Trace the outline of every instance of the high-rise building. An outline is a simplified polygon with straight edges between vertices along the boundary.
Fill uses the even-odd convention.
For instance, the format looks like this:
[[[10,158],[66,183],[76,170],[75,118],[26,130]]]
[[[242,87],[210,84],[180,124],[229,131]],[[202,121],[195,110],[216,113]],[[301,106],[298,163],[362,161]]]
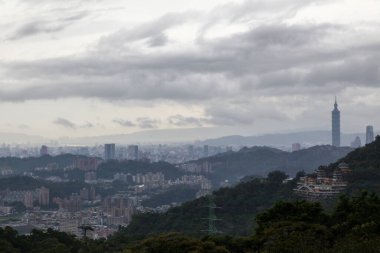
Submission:
[[[87,201],[88,199],[89,201],[89,190],[86,188],[84,188],[80,190],[80,194],[79,194],[81,198],[81,200]]]
[[[139,159],[139,155],[138,146],[136,145],[132,145],[128,146],[127,150],[127,154],[128,160],[137,160]]]
[[[44,156],[49,154],[48,151],[48,147],[46,145],[42,145],[40,149],[40,156]]]
[[[33,206],[34,199],[33,194],[31,191],[27,191],[24,195],[23,204],[24,204],[26,208],[33,208],[34,204]]]
[[[358,135],[352,143],[351,141],[351,147],[353,148],[357,148],[361,147],[361,140],[359,136]]]
[[[89,200],[92,201],[96,200],[96,191],[94,187],[92,185],[91,188],[89,190]]]
[[[299,143],[293,143],[292,146],[292,152],[295,152],[301,150],[301,144]]]
[[[115,144],[105,144],[105,152],[104,156],[106,161],[115,159]]]
[[[38,197],[39,205],[42,206],[49,206],[49,199],[50,201],[49,194],[50,192],[48,188],[42,187],[38,189]]]
[[[374,141],[374,131],[373,126],[367,126],[366,129],[366,144],[368,144]]]
[[[208,145],[204,145],[203,150],[203,155],[204,157],[208,157],[209,155],[209,146]]]
[[[332,145],[336,147],[340,147],[341,138],[340,127],[340,112],[338,108],[337,100],[335,98],[334,108],[332,112]]]

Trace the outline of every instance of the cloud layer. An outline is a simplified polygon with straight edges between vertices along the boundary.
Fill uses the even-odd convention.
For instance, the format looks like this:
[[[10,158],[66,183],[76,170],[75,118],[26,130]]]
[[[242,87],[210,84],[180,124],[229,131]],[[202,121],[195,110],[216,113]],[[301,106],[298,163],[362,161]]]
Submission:
[[[371,35],[379,29],[379,23],[357,23],[353,24],[325,21],[297,21],[298,14],[308,9],[334,3],[334,1],[258,1],[254,0],[221,5],[208,12],[192,11],[165,14],[160,17],[133,26],[129,25],[100,37],[91,47],[80,54],[27,61],[14,61],[0,62],[0,100],[12,102],[75,98],[99,99],[106,102],[123,101],[137,101],[148,104],[165,101],[202,106],[204,116],[187,116],[176,114],[162,120],[153,116],[136,118],[132,121],[114,117],[113,123],[123,127],[147,129],[158,128],[163,124],[179,127],[218,125],[250,125],[261,119],[272,121],[289,121],[300,115],[302,111],[291,107],[296,101],[317,97],[322,99],[354,89],[378,89],[380,81],[380,39]],[[82,12],[76,15],[64,17],[53,20],[35,20],[18,27],[9,38],[15,41],[42,34],[56,34],[87,17],[89,13]],[[79,126],[63,118],[58,118],[53,123],[75,130]],[[192,31],[192,36],[187,34],[180,38],[176,34],[182,29]]]

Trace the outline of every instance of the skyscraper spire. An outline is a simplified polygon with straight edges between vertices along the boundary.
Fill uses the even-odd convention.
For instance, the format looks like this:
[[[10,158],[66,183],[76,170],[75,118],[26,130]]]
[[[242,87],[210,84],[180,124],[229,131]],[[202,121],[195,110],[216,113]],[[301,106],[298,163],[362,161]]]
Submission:
[[[338,108],[338,105],[336,95],[335,98],[334,108],[332,112],[332,145],[338,147],[340,146],[341,137],[340,128],[340,112]]]

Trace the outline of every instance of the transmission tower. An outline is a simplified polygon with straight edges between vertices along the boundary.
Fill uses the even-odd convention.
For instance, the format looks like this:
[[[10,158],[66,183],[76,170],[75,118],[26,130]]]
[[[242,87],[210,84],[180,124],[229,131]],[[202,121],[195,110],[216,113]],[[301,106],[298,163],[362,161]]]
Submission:
[[[203,185],[202,188],[206,191],[207,197],[206,195],[207,201],[207,205],[203,207],[208,208],[208,217],[202,219],[208,221],[208,227],[205,231],[204,229],[203,232],[207,232],[208,235],[214,235],[219,233],[221,232],[217,230],[216,225],[216,221],[221,220],[219,219],[218,219],[215,213],[215,210],[221,208],[216,206],[214,196],[212,192],[212,188],[210,180],[211,169],[209,164],[207,164],[206,179],[207,177],[208,181],[203,188]]]
[[[215,213],[215,209],[217,209],[218,208],[215,203],[214,199],[213,194],[210,194],[208,197],[208,205],[209,217],[207,218],[208,222],[208,227],[207,231],[208,235],[214,235],[218,233],[220,233],[219,232],[216,227],[216,221],[221,220],[219,219],[218,219]]]
[[[208,202],[206,206],[203,207],[208,208],[208,217],[202,219],[208,221],[208,227],[205,231],[204,229],[203,232],[207,232],[208,235],[214,235],[219,233],[221,232],[217,230],[216,225],[216,221],[218,221],[221,219],[218,219],[215,213],[215,210],[220,208],[216,206],[214,197],[211,191],[207,196],[207,202]]]

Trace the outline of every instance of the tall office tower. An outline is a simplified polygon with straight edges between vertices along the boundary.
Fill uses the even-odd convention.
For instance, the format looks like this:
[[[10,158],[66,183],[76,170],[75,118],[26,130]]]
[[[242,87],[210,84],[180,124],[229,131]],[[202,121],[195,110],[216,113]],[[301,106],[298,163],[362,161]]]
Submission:
[[[367,126],[366,129],[366,144],[368,144],[374,141],[374,133],[373,126]]]
[[[106,161],[115,159],[115,144],[105,144],[105,152],[104,156]]]
[[[132,145],[128,146],[127,152],[127,156],[129,160],[137,160],[139,159],[138,150],[138,146],[136,145]]]
[[[209,155],[209,146],[208,145],[204,145],[203,150],[203,155],[204,157],[208,157]]]
[[[332,112],[332,145],[336,147],[340,147],[340,141],[341,137],[340,128],[340,112],[338,108],[337,100],[335,99],[334,109]]]
[[[49,148],[45,145],[42,145],[40,149],[40,156],[44,156],[49,154],[48,149]]]
[[[50,192],[48,188],[42,187],[38,189],[38,201],[40,206],[48,206],[50,202],[48,201],[50,200],[49,195]]]

